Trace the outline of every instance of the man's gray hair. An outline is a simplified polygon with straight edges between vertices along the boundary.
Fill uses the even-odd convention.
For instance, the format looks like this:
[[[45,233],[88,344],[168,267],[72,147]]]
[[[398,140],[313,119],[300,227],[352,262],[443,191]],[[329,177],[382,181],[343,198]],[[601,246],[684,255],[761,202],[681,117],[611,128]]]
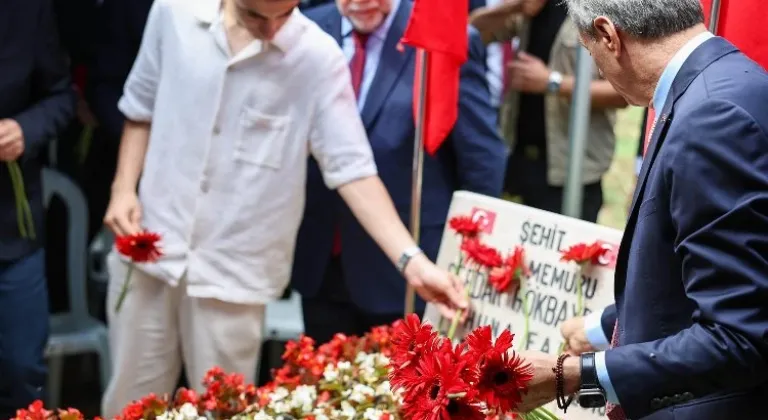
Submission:
[[[700,0],[563,0],[567,5],[571,18],[582,33],[594,35],[593,20],[599,16],[604,16],[608,18],[621,30],[630,36],[642,39],[656,39],[668,36],[685,30],[705,21]]]

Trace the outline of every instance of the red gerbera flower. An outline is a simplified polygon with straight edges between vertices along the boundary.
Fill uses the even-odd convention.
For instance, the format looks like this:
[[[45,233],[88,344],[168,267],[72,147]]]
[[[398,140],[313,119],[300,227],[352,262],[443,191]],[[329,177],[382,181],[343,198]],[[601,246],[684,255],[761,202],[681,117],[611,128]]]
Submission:
[[[510,351],[500,352],[492,351],[485,354],[480,361],[478,367],[478,376],[476,384],[479,399],[487,404],[488,408],[502,412],[515,411],[527,389],[527,384],[533,379],[533,369],[531,365],[526,363],[516,352]]]
[[[481,230],[481,226],[479,222],[475,220],[470,216],[453,216],[449,221],[449,227],[464,238],[474,238],[478,236]]]
[[[391,341],[393,348],[391,361],[390,380],[393,389],[409,387],[414,381],[418,382],[419,373],[415,371],[421,358],[427,353],[435,351],[442,341],[430,325],[422,324],[417,314],[410,314],[403,321],[399,321],[394,324]]]
[[[471,397],[474,391],[460,374],[464,367],[462,363],[455,363],[450,354],[440,351],[425,353],[419,361],[416,371],[420,376],[420,381],[410,384],[405,388],[404,399],[406,403],[403,408],[407,418],[430,419],[452,419],[447,410],[451,400]]]
[[[116,239],[116,247],[119,253],[127,257],[134,263],[139,263],[154,262],[162,256],[162,251],[158,248],[158,243],[161,239],[160,235],[156,233],[145,231],[132,235],[118,236]]]
[[[160,258],[163,254],[158,245],[161,238],[159,234],[147,231],[143,231],[132,235],[118,236],[116,239],[116,248],[119,253],[129,258],[130,262],[122,288],[116,304],[115,311],[119,311],[127,295],[129,289],[130,279],[135,263],[144,263],[153,262]]]
[[[503,261],[500,254],[496,249],[484,244],[475,238],[476,239],[468,239],[463,242],[460,249],[466,254],[468,261],[473,262],[483,267],[491,269],[492,268],[501,266]]]
[[[580,243],[576,244],[561,252],[561,261],[566,262],[572,261],[581,265],[586,263],[599,264],[600,260],[610,249],[604,246],[604,243],[600,241],[596,241],[592,244]]]
[[[525,262],[524,249],[518,245],[513,252],[508,255],[501,267],[493,268],[489,274],[488,283],[491,285],[500,293],[508,291],[512,285],[518,285],[522,279],[530,275],[530,269]]]

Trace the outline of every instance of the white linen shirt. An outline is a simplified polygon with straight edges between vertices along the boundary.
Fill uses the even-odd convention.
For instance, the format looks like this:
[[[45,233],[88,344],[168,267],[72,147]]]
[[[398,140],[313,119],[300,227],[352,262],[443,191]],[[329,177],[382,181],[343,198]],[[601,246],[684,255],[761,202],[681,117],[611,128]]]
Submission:
[[[244,304],[264,303],[279,297],[289,281],[296,236],[304,209],[307,160],[310,153],[317,159],[329,189],[378,173],[360,116],[351,84],[347,61],[335,40],[296,10],[270,42],[255,41],[234,57],[230,55],[220,10],[220,0],[155,0],[150,13],[138,57],[127,80],[119,108],[129,120],[151,122],[151,133],[139,190],[144,228],[161,234],[164,256],[157,262],[140,268],[176,287],[185,274],[188,295]]]

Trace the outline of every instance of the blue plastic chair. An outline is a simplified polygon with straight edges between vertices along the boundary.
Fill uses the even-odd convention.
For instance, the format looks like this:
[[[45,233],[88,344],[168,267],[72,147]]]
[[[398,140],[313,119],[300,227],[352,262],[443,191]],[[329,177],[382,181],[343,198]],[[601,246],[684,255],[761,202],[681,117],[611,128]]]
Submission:
[[[98,355],[102,390],[107,386],[111,373],[111,363],[109,351],[108,334],[106,325],[91,315],[88,310],[86,260],[88,256],[87,236],[88,222],[88,211],[85,197],[76,184],[60,172],[50,169],[44,169],[42,174],[44,199],[47,207],[55,195],[65,203],[68,214],[67,239],[67,276],[69,300],[69,312],[55,314],[50,317],[51,334],[46,349],[49,370],[47,406],[52,407],[59,407],[63,374],[63,364],[65,356],[95,352]]]

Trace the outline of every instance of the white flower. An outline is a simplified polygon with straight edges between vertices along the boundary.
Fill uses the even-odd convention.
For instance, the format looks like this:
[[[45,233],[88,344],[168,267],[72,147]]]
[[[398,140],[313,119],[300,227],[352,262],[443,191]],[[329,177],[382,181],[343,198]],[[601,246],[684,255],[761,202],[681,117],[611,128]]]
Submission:
[[[349,362],[347,361],[337,362],[337,369],[340,371],[350,371],[352,368],[352,364]]]
[[[346,401],[342,401],[341,404],[341,414],[347,417],[352,418],[356,415],[357,411],[356,410],[350,403]]]
[[[329,382],[332,382],[338,379],[338,372],[332,364],[328,364],[325,368],[323,374],[325,380]]]
[[[377,386],[375,390],[375,396],[391,395],[390,381],[386,380],[385,381],[381,383]]]
[[[273,418],[262,411],[258,411],[253,418],[253,420],[273,420]]]
[[[291,394],[291,406],[300,410],[305,413],[311,411],[317,396],[317,392],[315,386],[299,385]]]
[[[379,409],[371,408],[367,408],[363,414],[363,419],[366,420],[380,420],[385,413],[385,411]]]
[[[196,408],[193,404],[189,403],[185,403],[179,410],[179,414],[182,416],[183,420],[196,420],[200,417]]]
[[[362,403],[366,401],[370,397],[374,396],[374,390],[370,387],[366,385],[360,384],[355,384],[350,395],[349,399],[358,403]]]
[[[286,388],[282,387],[278,387],[270,394],[270,398],[271,402],[278,402],[284,399],[289,396],[289,392]]]

